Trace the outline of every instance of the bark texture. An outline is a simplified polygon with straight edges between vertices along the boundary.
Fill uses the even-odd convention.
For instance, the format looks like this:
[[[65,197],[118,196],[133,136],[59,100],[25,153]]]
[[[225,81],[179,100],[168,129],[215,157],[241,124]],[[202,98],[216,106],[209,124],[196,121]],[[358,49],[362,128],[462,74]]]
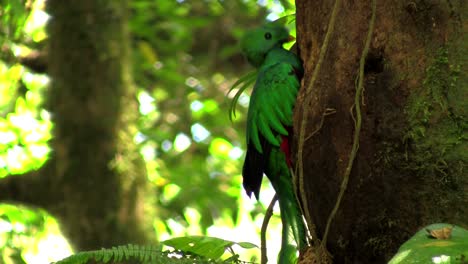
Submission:
[[[438,222],[448,222],[468,227],[468,176],[466,172],[467,157],[467,81],[465,60],[467,56],[466,37],[462,33],[466,23],[466,4],[462,1],[391,1],[377,1],[376,19],[370,50],[366,59],[364,93],[361,101],[362,117],[358,154],[354,162],[343,201],[331,225],[327,246],[335,263],[386,263],[402,243],[423,226]],[[305,194],[310,215],[306,216],[315,226],[318,239],[322,239],[328,217],[336,201],[349,158],[355,128],[351,110],[353,106],[359,63],[371,17],[371,1],[342,1],[327,52],[308,102],[305,88],[309,83],[316,65],[334,3],[333,0],[313,1],[297,0],[297,36],[300,53],[305,65],[305,75],[295,111],[295,135],[298,136],[304,109],[308,107],[306,139],[303,151],[304,186],[299,187]],[[334,114],[323,116],[327,108],[337,110]]]
[[[52,145],[53,151],[50,160],[41,170],[22,177],[8,177],[0,183],[0,200],[16,201],[42,207],[58,218],[65,234],[76,250],[87,250],[127,243],[149,244],[155,237],[151,225],[152,214],[143,201],[147,187],[145,166],[133,141],[136,130],[135,126],[137,109],[135,91],[131,77],[129,43],[129,33],[126,25],[127,17],[127,0],[89,0],[65,2],[58,0],[48,0],[47,4],[51,19],[48,27],[49,35],[48,72],[52,81],[47,95],[49,108],[53,116],[54,127]]]

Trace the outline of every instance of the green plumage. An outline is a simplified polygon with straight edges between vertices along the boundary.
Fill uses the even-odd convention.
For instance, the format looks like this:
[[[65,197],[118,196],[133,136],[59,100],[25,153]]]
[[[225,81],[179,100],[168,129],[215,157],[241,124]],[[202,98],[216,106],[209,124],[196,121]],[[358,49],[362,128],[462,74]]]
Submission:
[[[243,169],[244,188],[250,197],[252,193],[258,198],[263,174],[267,175],[273,186],[278,196],[283,227],[282,238],[282,249],[279,255],[279,263],[290,263],[291,255],[291,247],[289,243],[289,234],[292,234],[299,249],[303,249],[307,245],[306,232],[304,224],[295,195],[290,172],[289,145],[292,129],[292,121],[293,109],[300,84],[300,80],[303,70],[301,62],[295,54],[284,49],[281,45],[290,39],[287,30],[281,25],[274,23],[270,23],[262,27],[249,31],[244,37],[241,44],[243,52],[251,64],[258,69],[258,75],[251,95],[247,119],[247,152]]]

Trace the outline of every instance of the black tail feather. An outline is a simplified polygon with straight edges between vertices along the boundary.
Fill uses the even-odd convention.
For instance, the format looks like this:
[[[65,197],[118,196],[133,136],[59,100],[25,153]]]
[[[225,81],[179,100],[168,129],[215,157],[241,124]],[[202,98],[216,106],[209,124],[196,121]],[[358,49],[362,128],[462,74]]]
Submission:
[[[243,178],[243,186],[248,196],[251,197],[252,193],[253,193],[258,201],[259,197],[259,194],[263,176],[264,172],[266,171],[272,146],[268,143],[266,139],[260,134],[260,141],[262,148],[263,153],[260,153],[251,142],[248,143],[246,155],[242,172]]]

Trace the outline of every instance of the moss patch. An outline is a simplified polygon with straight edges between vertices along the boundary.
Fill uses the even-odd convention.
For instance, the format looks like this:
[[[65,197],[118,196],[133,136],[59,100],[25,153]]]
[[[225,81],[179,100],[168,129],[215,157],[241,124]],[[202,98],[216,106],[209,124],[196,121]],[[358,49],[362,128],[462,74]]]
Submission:
[[[449,60],[448,51],[445,47],[438,51],[433,63],[428,68],[426,72],[426,77],[423,83],[421,90],[412,94],[409,99],[406,110],[407,115],[410,128],[405,138],[413,143],[415,153],[420,155],[415,157],[425,162],[429,156],[439,157],[431,164],[423,163],[427,169],[438,171],[442,174],[450,177],[450,175],[446,175],[448,171],[448,162],[458,160],[467,160],[468,154],[466,142],[468,138],[467,130],[468,126],[468,121],[466,115],[462,115],[465,108],[461,105],[466,104],[466,97],[458,95],[463,90],[460,81],[461,65]]]
[[[460,199],[466,199],[465,189],[468,181],[465,169],[468,162],[468,150],[467,141],[468,119],[466,114],[467,104],[466,96],[467,90],[466,84],[462,80],[462,56],[450,47],[445,46],[438,49],[432,62],[426,70],[426,76],[420,89],[410,95],[405,111],[409,125],[409,129],[404,137],[405,144],[408,148],[410,157],[406,167],[415,174],[424,178],[424,182],[436,185],[423,189],[428,191],[433,188],[443,188],[445,196],[431,197],[435,203],[432,207],[427,209],[433,212],[434,220],[441,220],[442,214],[435,212],[439,210],[459,210],[455,208],[450,208],[450,204],[460,204]],[[461,211],[467,210],[460,207]]]

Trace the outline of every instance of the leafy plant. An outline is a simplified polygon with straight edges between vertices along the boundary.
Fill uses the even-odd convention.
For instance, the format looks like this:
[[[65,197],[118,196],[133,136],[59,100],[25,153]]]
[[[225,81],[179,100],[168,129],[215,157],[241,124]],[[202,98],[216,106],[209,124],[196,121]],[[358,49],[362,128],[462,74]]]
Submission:
[[[423,263],[449,263],[464,264],[468,263],[468,231],[459,226],[442,223],[430,225],[418,231],[415,235],[402,245],[396,255],[390,260],[389,264],[412,263],[416,264]]]
[[[232,254],[232,256],[226,260],[238,261],[238,255],[234,252],[233,245],[237,245],[243,248],[247,249],[256,248],[257,246],[251,243],[247,242],[235,242],[214,237],[200,236],[188,236],[184,237],[180,237],[167,240],[162,242],[162,243],[175,249],[180,250],[187,253],[193,254],[204,257],[211,260],[215,260],[220,259],[226,250]]]
[[[87,263],[90,261],[94,261],[100,263],[113,263],[127,261],[134,261],[136,260],[142,263],[193,263],[195,259],[179,258],[169,256],[169,252],[162,252],[160,248],[149,246],[141,246],[129,244],[129,245],[114,247],[110,249],[104,249],[92,251],[88,251],[80,252],[55,263],[56,264],[82,264]]]
[[[247,242],[235,242],[213,237],[197,236],[186,236],[165,240],[162,244],[172,247],[174,251],[162,251],[161,246],[141,246],[132,244],[114,247],[110,249],[105,249],[90,251],[86,251],[80,252],[57,262],[54,264],[83,264],[92,261],[100,263],[118,263],[130,261],[132,262],[137,261],[141,263],[168,263],[172,264],[199,263],[245,263],[239,260],[238,256],[231,247],[235,244],[247,249],[254,248],[257,246]],[[233,255],[224,261],[220,259],[227,249]]]

